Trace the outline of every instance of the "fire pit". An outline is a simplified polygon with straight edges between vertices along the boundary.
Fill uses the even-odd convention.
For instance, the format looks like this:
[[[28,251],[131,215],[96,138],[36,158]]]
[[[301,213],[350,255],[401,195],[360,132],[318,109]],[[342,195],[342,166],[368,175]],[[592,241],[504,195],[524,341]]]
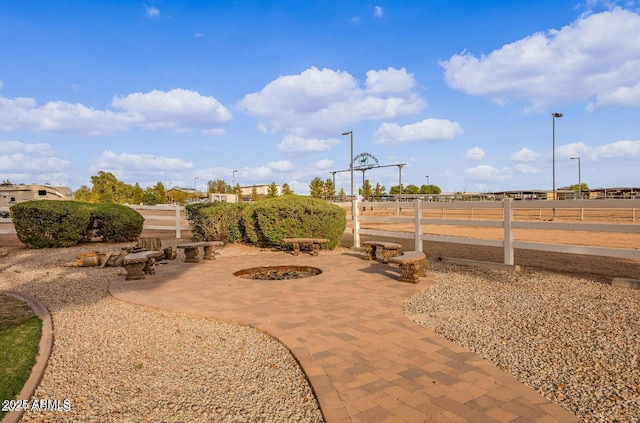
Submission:
[[[265,266],[241,270],[234,272],[234,275],[240,277],[247,279],[264,280],[277,280],[300,279],[319,275],[322,271],[318,268],[307,266],[282,265],[280,266]]]

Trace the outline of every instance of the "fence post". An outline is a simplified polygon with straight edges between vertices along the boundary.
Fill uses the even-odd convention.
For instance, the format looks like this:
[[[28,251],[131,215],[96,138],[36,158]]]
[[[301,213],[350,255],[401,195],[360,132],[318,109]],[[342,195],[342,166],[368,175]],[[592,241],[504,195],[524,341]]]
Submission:
[[[414,230],[415,236],[415,248],[414,246],[415,251],[422,252],[423,250],[421,237],[422,233],[421,222],[421,200],[417,198],[414,202],[414,210],[415,232]]]
[[[357,199],[352,199],[352,210],[353,232],[353,248],[360,248],[359,220],[358,219],[359,212],[359,208]]]
[[[512,203],[511,205],[512,198],[505,198],[503,201],[503,216],[504,238],[504,243],[503,247],[504,251],[504,264],[509,265],[514,265],[513,235],[512,228],[513,214]]]
[[[176,226],[176,238],[179,239],[181,238],[181,216],[180,207],[179,203],[175,202],[175,212],[176,222],[175,220]]]

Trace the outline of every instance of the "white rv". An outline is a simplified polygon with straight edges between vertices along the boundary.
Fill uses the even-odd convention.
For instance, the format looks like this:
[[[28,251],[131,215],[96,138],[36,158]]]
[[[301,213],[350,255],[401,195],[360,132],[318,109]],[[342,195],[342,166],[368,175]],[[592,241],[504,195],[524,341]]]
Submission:
[[[39,200],[43,199],[52,200],[74,200],[73,191],[67,187],[54,187],[47,185],[32,184],[28,185],[22,184],[19,185],[11,184],[0,185],[0,206],[9,206],[18,203],[33,200]]]

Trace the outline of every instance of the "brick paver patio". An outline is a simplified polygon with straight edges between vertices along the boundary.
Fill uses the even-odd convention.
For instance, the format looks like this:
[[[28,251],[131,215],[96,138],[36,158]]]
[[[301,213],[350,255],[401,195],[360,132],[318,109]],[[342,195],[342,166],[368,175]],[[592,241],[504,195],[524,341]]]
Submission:
[[[432,274],[416,285],[399,283],[399,269],[388,265],[366,261],[354,254],[309,256],[305,255],[294,257],[283,252],[282,255],[261,255],[220,258],[195,264],[175,262],[157,267],[157,274],[142,281],[116,281],[110,288],[112,295],[121,300],[151,307],[208,316],[249,325],[273,335],[289,348],[301,364],[316,394],[326,421],[330,423],[369,422],[579,422],[579,419],[476,355],[407,319],[402,312],[402,303],[410,296],[426,288],[431,280]],[[233,272],[244,268],[275,265],[306,265],[322,268],[323,274],[310,278],[282,281],[259,281],[234,277]]]

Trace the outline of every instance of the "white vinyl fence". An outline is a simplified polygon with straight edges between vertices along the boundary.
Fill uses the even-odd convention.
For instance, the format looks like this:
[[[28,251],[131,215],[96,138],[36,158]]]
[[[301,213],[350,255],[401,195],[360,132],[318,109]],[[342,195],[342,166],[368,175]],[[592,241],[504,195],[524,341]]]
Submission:
[[[640,259],[640,250],[576,245],[552,244],[513,240],[513,229],[531,229],[621,233],[640,233],[640,224],[636,223],[636,209],[640,209],[640,200],[600,200],[516,201],[506,199],[502,201],[436,203],[416,200],[411,203],[357,202],[354,224],[354,246],[359,247],[359,235],[367,235],[407,239],[414,239],[415,251],[422,251],[423,241],[449,242],[463,244],[503,247],[505,265],[514,265],[514,248],[523,249],[635,259]],[[429,225],[447,225],[502,228],[503,232],[502,240],[428,234]],[[565,212],[570,209],[577,211],[579,217],[573,222],[554,220],[514,220],[514,211],[520,210],[520,214],[537,215]],[[629,215],[629,223],[592,223],[583,221],[585,210],[599,210],[604,213]],[[413,232],[402,232],[360,228],[360,222],[380,222],[413,224]],[[462,210],[470,216],[482,214],[485,209],[488,215],[498,215],[500,220],[472,218],[449,218],[421,217],[425,215],[451,215],[454,210]],[[383,216],[360,216],[359,210],[363,208],[382,208],[396,210],[395,215]],[[413,216],[401,217],[400,208],[413,209]]]

